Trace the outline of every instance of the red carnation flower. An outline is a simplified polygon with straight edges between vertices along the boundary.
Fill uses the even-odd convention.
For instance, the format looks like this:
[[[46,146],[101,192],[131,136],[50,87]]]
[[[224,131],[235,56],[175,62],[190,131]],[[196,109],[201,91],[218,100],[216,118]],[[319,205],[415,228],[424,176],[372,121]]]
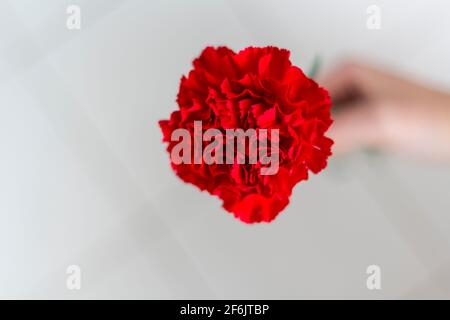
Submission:
[[[239,152],[235,150],[237,155],[232,164],[224,163],[182,163],[171,159],[173,169],[180,178],[222,199],[224,208],[243,221],[249,223],[273,220],[287,205],[293,188],[298,182],[308,179],[308,172],[317,173],[326,167],[327,159],[331,154],[332,140],[326,137],[325,133],[332,122],[330,114],[331,101],[328,92],[311,79],[304,75],[301,69],[291,64],[288,50],[271,47],[258,48],[250,47],[236,53],[225,47],[207,47],[193,63],[194,68],[190,71],[187,77],[182,77],[177,98],[179,109],[171,113],[169,120],[161,120],[159,124],[163,133],[163,141],[168,143],[167,150],[171,153],[179,141],[172,140],[172,134],[178,129],[183,128],[195,136],[194,122],[202,121],[202,133],[209,129],[214,128],[224,132],[228,129],[255,129],[258,133],[263,129],[277,129],[279,133],[277,173],[270,175],[262,175],[260,170],[263,166],[259,160],[255,163],[238,163]],[[245,149],[243,158],[249,158],[248,149]],[[194,150],[195,141],[190,144]],[[192,159],[193,155],[183,154]],[[207,144],[203,141],[202,146]]]

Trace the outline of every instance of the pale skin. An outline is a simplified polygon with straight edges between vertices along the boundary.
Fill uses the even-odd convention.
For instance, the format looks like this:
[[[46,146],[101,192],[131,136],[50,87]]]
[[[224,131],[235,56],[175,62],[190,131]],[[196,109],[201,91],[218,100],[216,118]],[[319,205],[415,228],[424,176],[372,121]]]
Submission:
[[[333,117],[335,121],[331,127],[328,134],[335,142],[333,149],[334,155],[342,155],[361,148],[372,148],[382,151],[398,153],[407,156],[414,156],[425,159],[450,162],[450,94],[415,82],[381,70],[361,64],[345,64],[318,80],[320,84],[329,90],[333,103]]]

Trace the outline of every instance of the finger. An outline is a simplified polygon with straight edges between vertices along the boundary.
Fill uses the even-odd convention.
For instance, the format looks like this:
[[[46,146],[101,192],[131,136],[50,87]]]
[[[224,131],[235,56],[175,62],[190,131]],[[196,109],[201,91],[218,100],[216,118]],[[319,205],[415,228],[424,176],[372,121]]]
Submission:
[[[342,65],[333,71],[323,76],[319,83],[326,88],[329,92],[334,104],[344,103],[360,99],[370,99],[385,98],[391,96],[400,82],[399,79],[378,69],[366,65],[354,63],[348,63]]]
[[[329,136],[334,140],[333,153],[336,155],[341,155],[349,153],[357,149],[368,147],[380,147],[382,143],[382,133],[380,129],[381,127],[374,111],[377,108],[367,103],[357,103],[347,107],[335,117],[334,122],[329,131]]]
[[[335,69],[329,73],[319,78],[319,83],[326,88],[329,92],[332,99],[334,103],[339,103],[345,100],[351,100],[350,98],[356,94],[362,94],[365,90],[360,78],[360,71],[357,71],[360,67],[353,64],[344,64]]]

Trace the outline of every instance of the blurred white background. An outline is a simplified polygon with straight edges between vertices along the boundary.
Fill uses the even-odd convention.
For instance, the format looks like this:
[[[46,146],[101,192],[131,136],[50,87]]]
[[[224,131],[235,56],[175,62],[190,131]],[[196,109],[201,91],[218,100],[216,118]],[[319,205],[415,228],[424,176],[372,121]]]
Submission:
[[[192,60],[207,45],[226,45],[237,51],[247,46],[274,45],[290,49],[292,62],[308,70],[316,54],[322,57],[324,73],[344,58],[352,57],[380,64],[445,88],[450,88],[450,2],[442,0],[347,1],[175,0],[63,0],[0,0],[0,298],[288,298],[450,298],[450,166],[414,162],[410,159],[356,154],[345,159],[333,159],[326,171],[297,186],[287,209],[271,224],[245,225],[221,209],[219,200],[181,182],[171,171],[157,122],[176,108],[175,99],[180,77],[188,71]],[[373,264],[380,265],[382,274],[382,289],[370,291],[366,286],[366,267]],[[66,286],[68,265],[80,265],[82,273],[81,289],[70,291]],[[381,7],[381,30],[368,30],[366,8],[373,3]],[[71,3],[81,7],[81,30],[68,30],[66,9]]]

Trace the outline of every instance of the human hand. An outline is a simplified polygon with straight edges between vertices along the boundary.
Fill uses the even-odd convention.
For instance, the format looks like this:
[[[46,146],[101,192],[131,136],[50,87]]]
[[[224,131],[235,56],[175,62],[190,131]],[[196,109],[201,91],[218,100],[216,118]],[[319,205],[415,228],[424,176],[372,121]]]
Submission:
[[[333,149],[334,154],[344,154],[362,147],[368,147],[386,151],[418,156],[423,158],[450,161],[450,95],[365,65],[351,64],[342,66],[324,77],[318,82],[329,90],[333,103],[333,109],[335,122],[330,129],[330,136],[335,142]]]

